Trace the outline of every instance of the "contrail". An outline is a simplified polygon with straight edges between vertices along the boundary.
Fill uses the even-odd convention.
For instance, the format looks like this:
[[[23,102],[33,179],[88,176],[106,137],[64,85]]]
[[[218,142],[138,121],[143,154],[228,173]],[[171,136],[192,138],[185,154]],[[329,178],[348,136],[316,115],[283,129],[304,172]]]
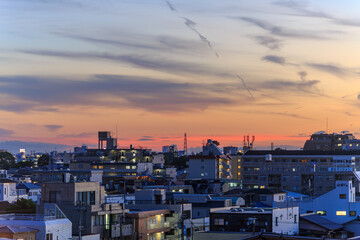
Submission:
[[[171,11],[177,12],[177,10],[174,5],[170,2],[166,0],[164,0],[168,6]]]
[[[247,86],[246,85],[244,80],[241,76],[237,75],[236,75],[242,82],[244,87],[248,92],[251,97],[251,98],[255,99],[254,98],[251,92]]]
[[[194,27],[196,24],[195,22],[187,18],[183,17],[183,19],[186,21],[184,22],[187,27],[196,33],[199,37],[201,41],[205,42],[214,53],[215,54],[217,58],[219,58],[219,54],[216,52],[211,43],[207,38],[203,35]]]
[[[210,41],[195,28],[196,24],[197,23],[185,17],[181,17],[185,20],[185,25],[199,36],[200,40],[206,43],[211,50],[213,51],[217,58],[219,58],[219,54],[217,52],[213,47]],[[245,82],[243,78],[238,75],[236,75],[242,82],[242,83],[244,87],[248,92],[252,99],[255,99],[248,87],[247,87]],[[175,6],[170,2],[168,0],[164,0],[167,4],[170,10],[174,12],[177,12],[177,10]]]

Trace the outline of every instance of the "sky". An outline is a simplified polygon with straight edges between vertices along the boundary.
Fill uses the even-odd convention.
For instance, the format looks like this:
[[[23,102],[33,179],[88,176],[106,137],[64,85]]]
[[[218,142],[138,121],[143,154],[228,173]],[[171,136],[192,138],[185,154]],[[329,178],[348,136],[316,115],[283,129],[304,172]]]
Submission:
[[[100,1],[86,0],[2,0],[0,7],[0,141],[18,141],[72,145],[96,145],[97,131],[112,131],[113,137],[119,137],[118,146],[134,145],[160,150],[163,145],[177,144],[182,150],[184,132],[188,137],[188,147],[200,146],[208,138],[217,139],[222,146],[231,145],[242,146],[243,135],[255,136],[255,148],[269,147],[272,141],[275,145],[302,146],[307,137],[316,131],[340,132],[346,130],[356,134],[360,131],[359,119],[360,95],[360,18],[358,12],[360,2],[351,0],[336,1],[332,0],[295,1],[287,0],[262,1],[258,0],[104,0]]]

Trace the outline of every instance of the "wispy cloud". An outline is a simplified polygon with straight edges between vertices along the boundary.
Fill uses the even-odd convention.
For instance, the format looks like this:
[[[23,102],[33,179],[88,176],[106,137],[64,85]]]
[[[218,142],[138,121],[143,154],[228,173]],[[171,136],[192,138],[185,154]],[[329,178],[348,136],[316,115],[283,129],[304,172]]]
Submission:
[[[61,134],[57,135],[57,138],[70,138],[74,139],[79,138],[92,138],[96,137],[96,133],[92,132],[83,132],[81,133],[77,133],[79,134],[74,133],[70,134]]]
[[[296,11],[297,12],[303,16],[310,17],[327,19],[335,23],[335,24],[349,26],[360,27],[360,22],[359,20],[349,19],[339,18],[325,12],[316,10],[312,10],[307,7],[307,5],[302,2],[289,0],[284,0],[286,1],[276,1],[275,4],[281,6],[289,8]]]
[[[56,131],[64,127],[62,126],[64,125],[60,125],[48,124],[49,125],[44,125],[44,127],[51,131]]]
[[[14,132],[14,131],[8,129],[0,128],[0,137],[4,137],[12,135]]]
[[[351,74],[351,71],[349,69],[342,67],[338,65],[333,64],[329,64],[311,63],[306,63],[306,65],[315,69],[332,74],[342,79],[350,74]]]
[[[218,69],[192,62],[188,61],[186,62],[173,60],[165,58],[149,56],[147,55],[119,55],[108,53],[98,53],[94,52],[90,53],[78,52],[54,51],[48,50],[18,50],[23,53],[42,56],[64,58],[76,60],[76,59],[87,60],[106,60],[115,62],[119,62],[137,67],[155,70],[169,73],[173,73],[185,75],[193,74],[202,75],[211,75],[216,76],[227,77],[232,76],[227,73]]]
[[[39,104],[47,108],[56,108],[60,106],[98,106],[115,107],[122,106],[142,109],[152,112],[182,112],[203,110],[211,106],[228,105],[233,105],[239,103],[239,99],[233,96],[225,95],[216,91],[217,87],[211,84],[200,84],[150,78],[132,76],[116,75],[97,75],[89,78],[89,81],[44,77],[17,76],[11,77],[0,77],[0,93],[19,100],[19,106],[24,102],[29,102],[33,103],[25,108],[18,109],[17,106],[9,106],[4,103],[0,103],[0,109],[17,112],[36,110],[35,106]],[[82,88],[82,92],[77,90]],[[108,95],[108,99],[103,97]]]
[[[143,136],[136,141],[152,141],[156,140],[154,137],[150,136]]]
[[[282,45],[282,41],[278,39],[271,36],[267,36],[259,35],[254,37],[255,41],[261,45],[262,45],[272,50],[276,50],[280,49]]]
[[[273,35],[275,35],[283,37],[295,38],[316,39],[327,39],[322,35],[318,34],[318,32],[308,31],[297,29],[296,30],[286,29],[279,26],[274,25],[262,20],[248,17],[233,17],[234,19],[238,19],[249,23],[259,27],[264,30]]]
[[[286,61],[284,57],[277,56],[273,55],[268,55],[261,58],[263,59],[261,60],[274,63],[282,65],[285,65],[286,63]]]
[[[211,42],[195,28],[196,23],[193,21],[187,18],[183,17],[183,19],[186,21],[184,22],[187,27],[196,33],[199,37],[201,41],[205,42],[208,46],[214,53],[217,56],[215,57],[219,57],[219,55],[215,49],[213,47]]]

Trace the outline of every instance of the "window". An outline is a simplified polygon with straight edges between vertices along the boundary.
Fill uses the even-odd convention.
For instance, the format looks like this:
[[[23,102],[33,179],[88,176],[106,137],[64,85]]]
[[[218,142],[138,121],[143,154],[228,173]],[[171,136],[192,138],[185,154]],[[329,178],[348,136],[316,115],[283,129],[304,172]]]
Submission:
[[[339,216],[346,216],[347,214],[347,212],[345,211],[336,211],[336,215]]]
[[[278,226],[278,217],[276,217],[275,220],[275,226]]]
[[[339,199],[346,199],[346,194],[339,194]]]
[[[224,219],[214,219],[214,225],[224,225]]]
[[[47,233],[46,236],[46,240],[53,240],[53,234],[51,233]]]
[[[356,216],[356,211],[350,211],[349,214],[351,216]]]
[[[294,223],[297,223],[297,214],[294,214]]]
[[[322,215],[325,216],[326,215],[326,211],[318,211],[316,212],[318,215]]]
[[[132,169],[136,169],[136,166],[132,166]]]
[[[126,169],[130,169],[130,166],[126,166]]]

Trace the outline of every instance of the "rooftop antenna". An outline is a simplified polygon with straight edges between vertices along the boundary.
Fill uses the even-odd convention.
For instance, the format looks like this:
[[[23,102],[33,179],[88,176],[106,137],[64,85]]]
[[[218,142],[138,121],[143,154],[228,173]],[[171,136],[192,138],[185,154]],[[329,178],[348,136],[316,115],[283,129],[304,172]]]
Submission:
[[[184,155],[187,155],[187,135],[188,134],[184,133]]]
[[[326,119],[326,133],[328,133],[328,116]]]

